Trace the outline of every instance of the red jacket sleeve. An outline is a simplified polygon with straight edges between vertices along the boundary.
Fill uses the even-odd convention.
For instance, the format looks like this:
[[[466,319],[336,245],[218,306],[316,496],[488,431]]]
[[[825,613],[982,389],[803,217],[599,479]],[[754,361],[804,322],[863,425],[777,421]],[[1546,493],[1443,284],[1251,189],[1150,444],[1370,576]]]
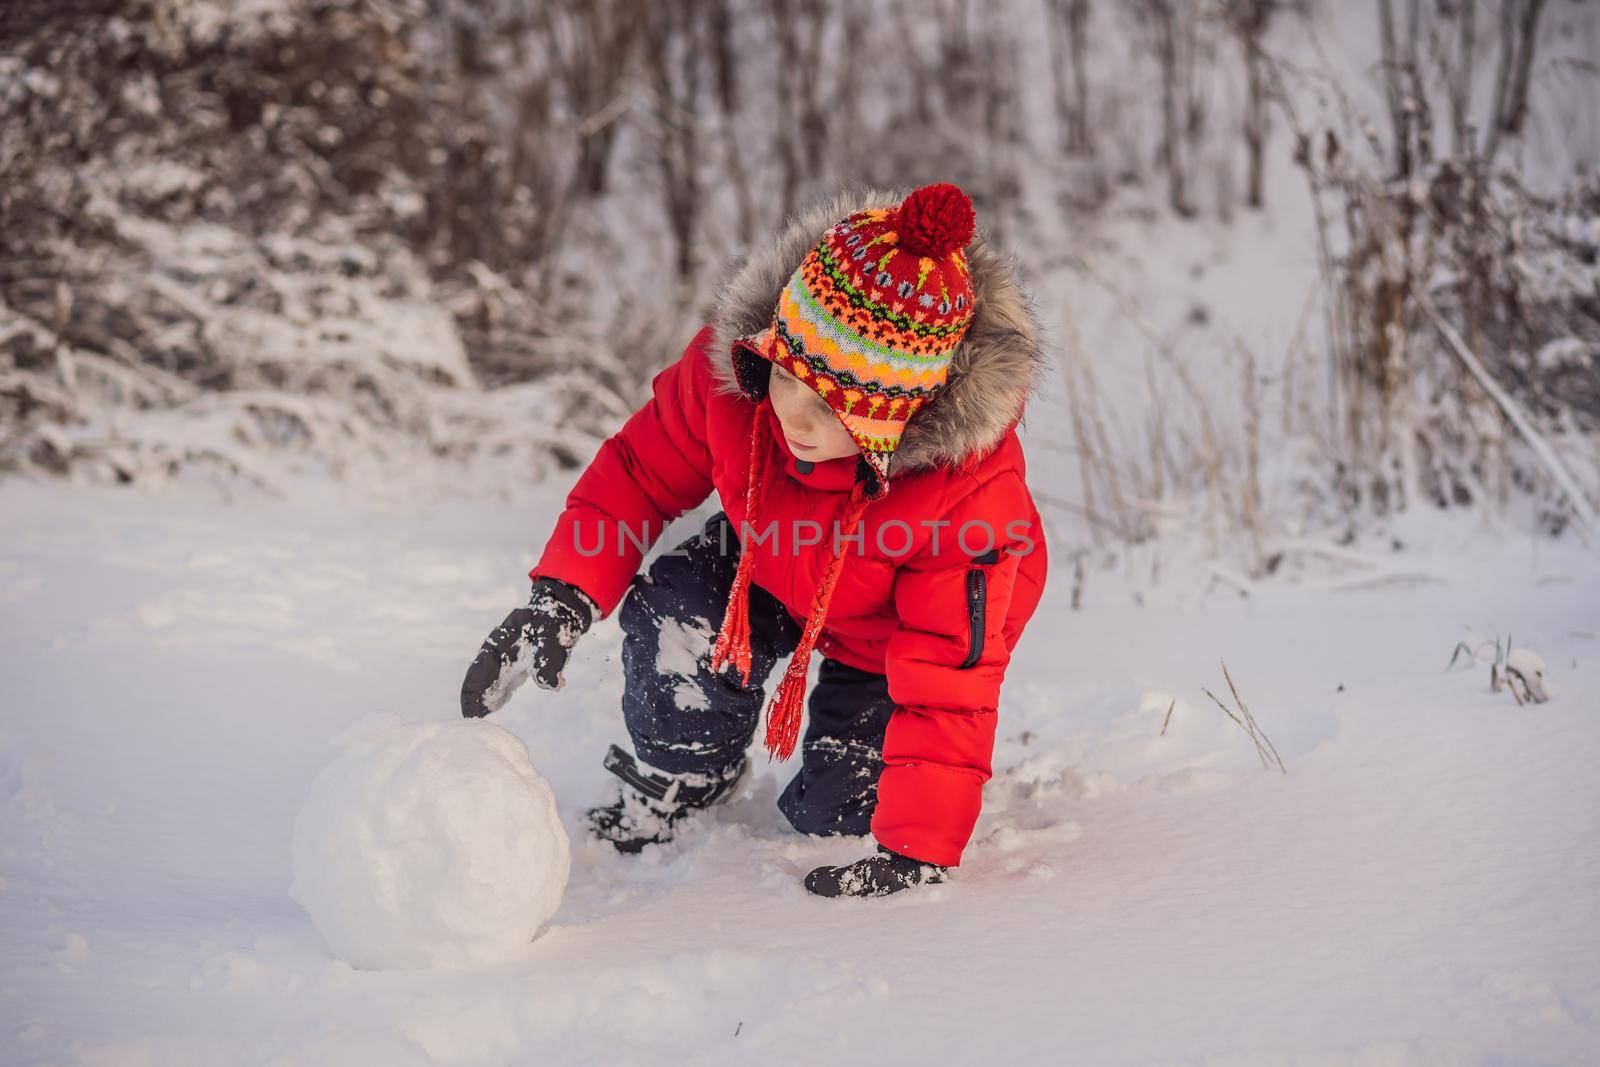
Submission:
[[[702,327],[678,361],[658,373],[652,380],[652,398],[604,443],[570,491],[563,510],[530,578],[546,576],[563,580],[583,590],[598,605],[602,618],[617,607],[647,552],[672,520],[703,502],[713,489],[711,459],[706,440],[706,399],[715,385],[705,349],[711,338],[711,326]]]
[[[930,863],[957,866],[978,817],[983,784],[990,778],[999,692],[1011,655],[1005,627],[1023,553],[1031,546],[1025,536],[1017,538],[1015,520],[1032,514],[1031,500],[1019,474],[1010,470],[973,491],[953,508],[937,543],[907,563],[896,573],[894,599],[900,622],[887,647],[886,668],[890,695],[897,705],[887,726],[877,803],[871,826],[875,839],[892,850]]]

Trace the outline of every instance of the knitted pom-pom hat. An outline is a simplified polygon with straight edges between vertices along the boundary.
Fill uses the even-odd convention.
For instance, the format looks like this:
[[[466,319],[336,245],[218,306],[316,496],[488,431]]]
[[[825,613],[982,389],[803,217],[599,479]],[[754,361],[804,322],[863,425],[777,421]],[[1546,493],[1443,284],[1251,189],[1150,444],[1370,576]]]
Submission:
[[[896,208],[858,211],[832,225],[790,278],[779,296],[771,325],[758,334],[734,341],[733,366],[741,387],[753,399],[765,396],[771,363],[776,362],[812,387],[837,415],[860,449],[870,497],[887,491],[890,460],[908,420],[944,387],[951,358],[972,320],[975,301],[964,250],[974,234],[975,218],[970,198],[954,184],[940,183],[916,189]]]
[[[765,401],[772,363],[778,363],[818,393],[840,420],[860,450],[856,479],[830,560],[812,602],[799,643],[769,709],[766,747],[781,760],[790,757],[797,741],[810,651],[822,626],[843,561],[840,545],[848,542],[868,502],[888,492],[890,461],[909,419],[936,396],[946,383],[949,364],[973,319],[974,297],[964,250],[974,234],[975,218],[970,198],[954,184],[940,183],[916,189],[896,208],[859,211],[831,225],[782,289],[771,324],[758,334],[733,341],[732,364],[741,389],[750,400]],[[745,546],[713,653],[713,670],[732,660],[748,684],[750,662],[747,596],[754,554]],[[747,525],[754,530],[770,442],[767,412],[757,412],[746,496]]]

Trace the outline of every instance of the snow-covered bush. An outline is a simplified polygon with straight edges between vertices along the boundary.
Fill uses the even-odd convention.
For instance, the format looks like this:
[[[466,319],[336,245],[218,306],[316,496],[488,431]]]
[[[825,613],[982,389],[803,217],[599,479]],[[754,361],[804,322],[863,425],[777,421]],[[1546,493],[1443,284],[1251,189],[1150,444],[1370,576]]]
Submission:
[[[1413,10],[1408,22],[1386,3],[1376,9],[1383,61],[1370,74],[1388,121],[1371,118],[1349,81],[1328,70],[1309,82],[1285,67],[1286,92],[1333,101],[1333,106],[1300,117],[1297,156],[1318,207],[1335,433],[1327,442],[1333,484],[1350,513],[1382,514],[1418,505],[1508,507],[1516,496],[1535,501],[1544,528],[1559,533],[1575,515],[1584,522],[1600,492],[1593,442],[1600,429],[1600,185],[1583,160],[1595,147],[1540,126],[1546,111],[1558,115],[1575,93],[1593,95],[1600,77],[1572,51],[1585,32],[1582,14],[1506,2],[1496,18],[1472,4]],[[1529,144],[1537,131],[1554,144]]]
[[[529,235],[552,205],[482,192],[506,186],[493,156],[474,149],[488,140],[485,96],[458,99],[459,70],[438,70],[410,1],[296,0],[274,5],[138,0],[112,11],[39,5],[15,11],[0,56],[0,224],[7,250],[0,262],[0,470],[79,474],[127,484],[205,473],[271,486],[285,463],[348,475],[370,461],[524,451],[528,478],[550,464],[570,465],[631,406],[617,394],[627,372],[579,326],[565,327],[535,300],[505,295],[515,287],[495,268],[538,258]],[[482,385],[515,386],[489,400]]]

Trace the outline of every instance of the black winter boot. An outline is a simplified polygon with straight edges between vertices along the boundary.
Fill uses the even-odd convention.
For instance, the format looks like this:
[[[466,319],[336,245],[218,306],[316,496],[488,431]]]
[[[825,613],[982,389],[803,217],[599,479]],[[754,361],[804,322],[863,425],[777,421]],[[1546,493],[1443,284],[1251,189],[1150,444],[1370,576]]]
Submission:
[[[621,780],[617,798],[610,803],[590,809],[585,817],[589,828],[599,838],[610,842],[622,853],[639,853],[646,845],[671,841],[677,825],[683,818],[729,796],[737,786],[744,773],[746,762],[742,754],[738,763],[720,772],[669,774],[641,764],[618,746],[612,744],[603,765]]]

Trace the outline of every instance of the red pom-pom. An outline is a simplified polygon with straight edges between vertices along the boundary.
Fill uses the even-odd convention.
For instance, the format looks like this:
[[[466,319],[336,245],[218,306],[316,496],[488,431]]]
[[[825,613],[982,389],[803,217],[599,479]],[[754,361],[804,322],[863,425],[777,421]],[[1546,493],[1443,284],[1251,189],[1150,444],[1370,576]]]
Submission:
[[[970,198],[957,186],[951,183],[936,183],[918,189],[909,194],[899,209],[897,228],[900,249],[914,255],[941,258],[965,247],[974,235],[975,215]]]

